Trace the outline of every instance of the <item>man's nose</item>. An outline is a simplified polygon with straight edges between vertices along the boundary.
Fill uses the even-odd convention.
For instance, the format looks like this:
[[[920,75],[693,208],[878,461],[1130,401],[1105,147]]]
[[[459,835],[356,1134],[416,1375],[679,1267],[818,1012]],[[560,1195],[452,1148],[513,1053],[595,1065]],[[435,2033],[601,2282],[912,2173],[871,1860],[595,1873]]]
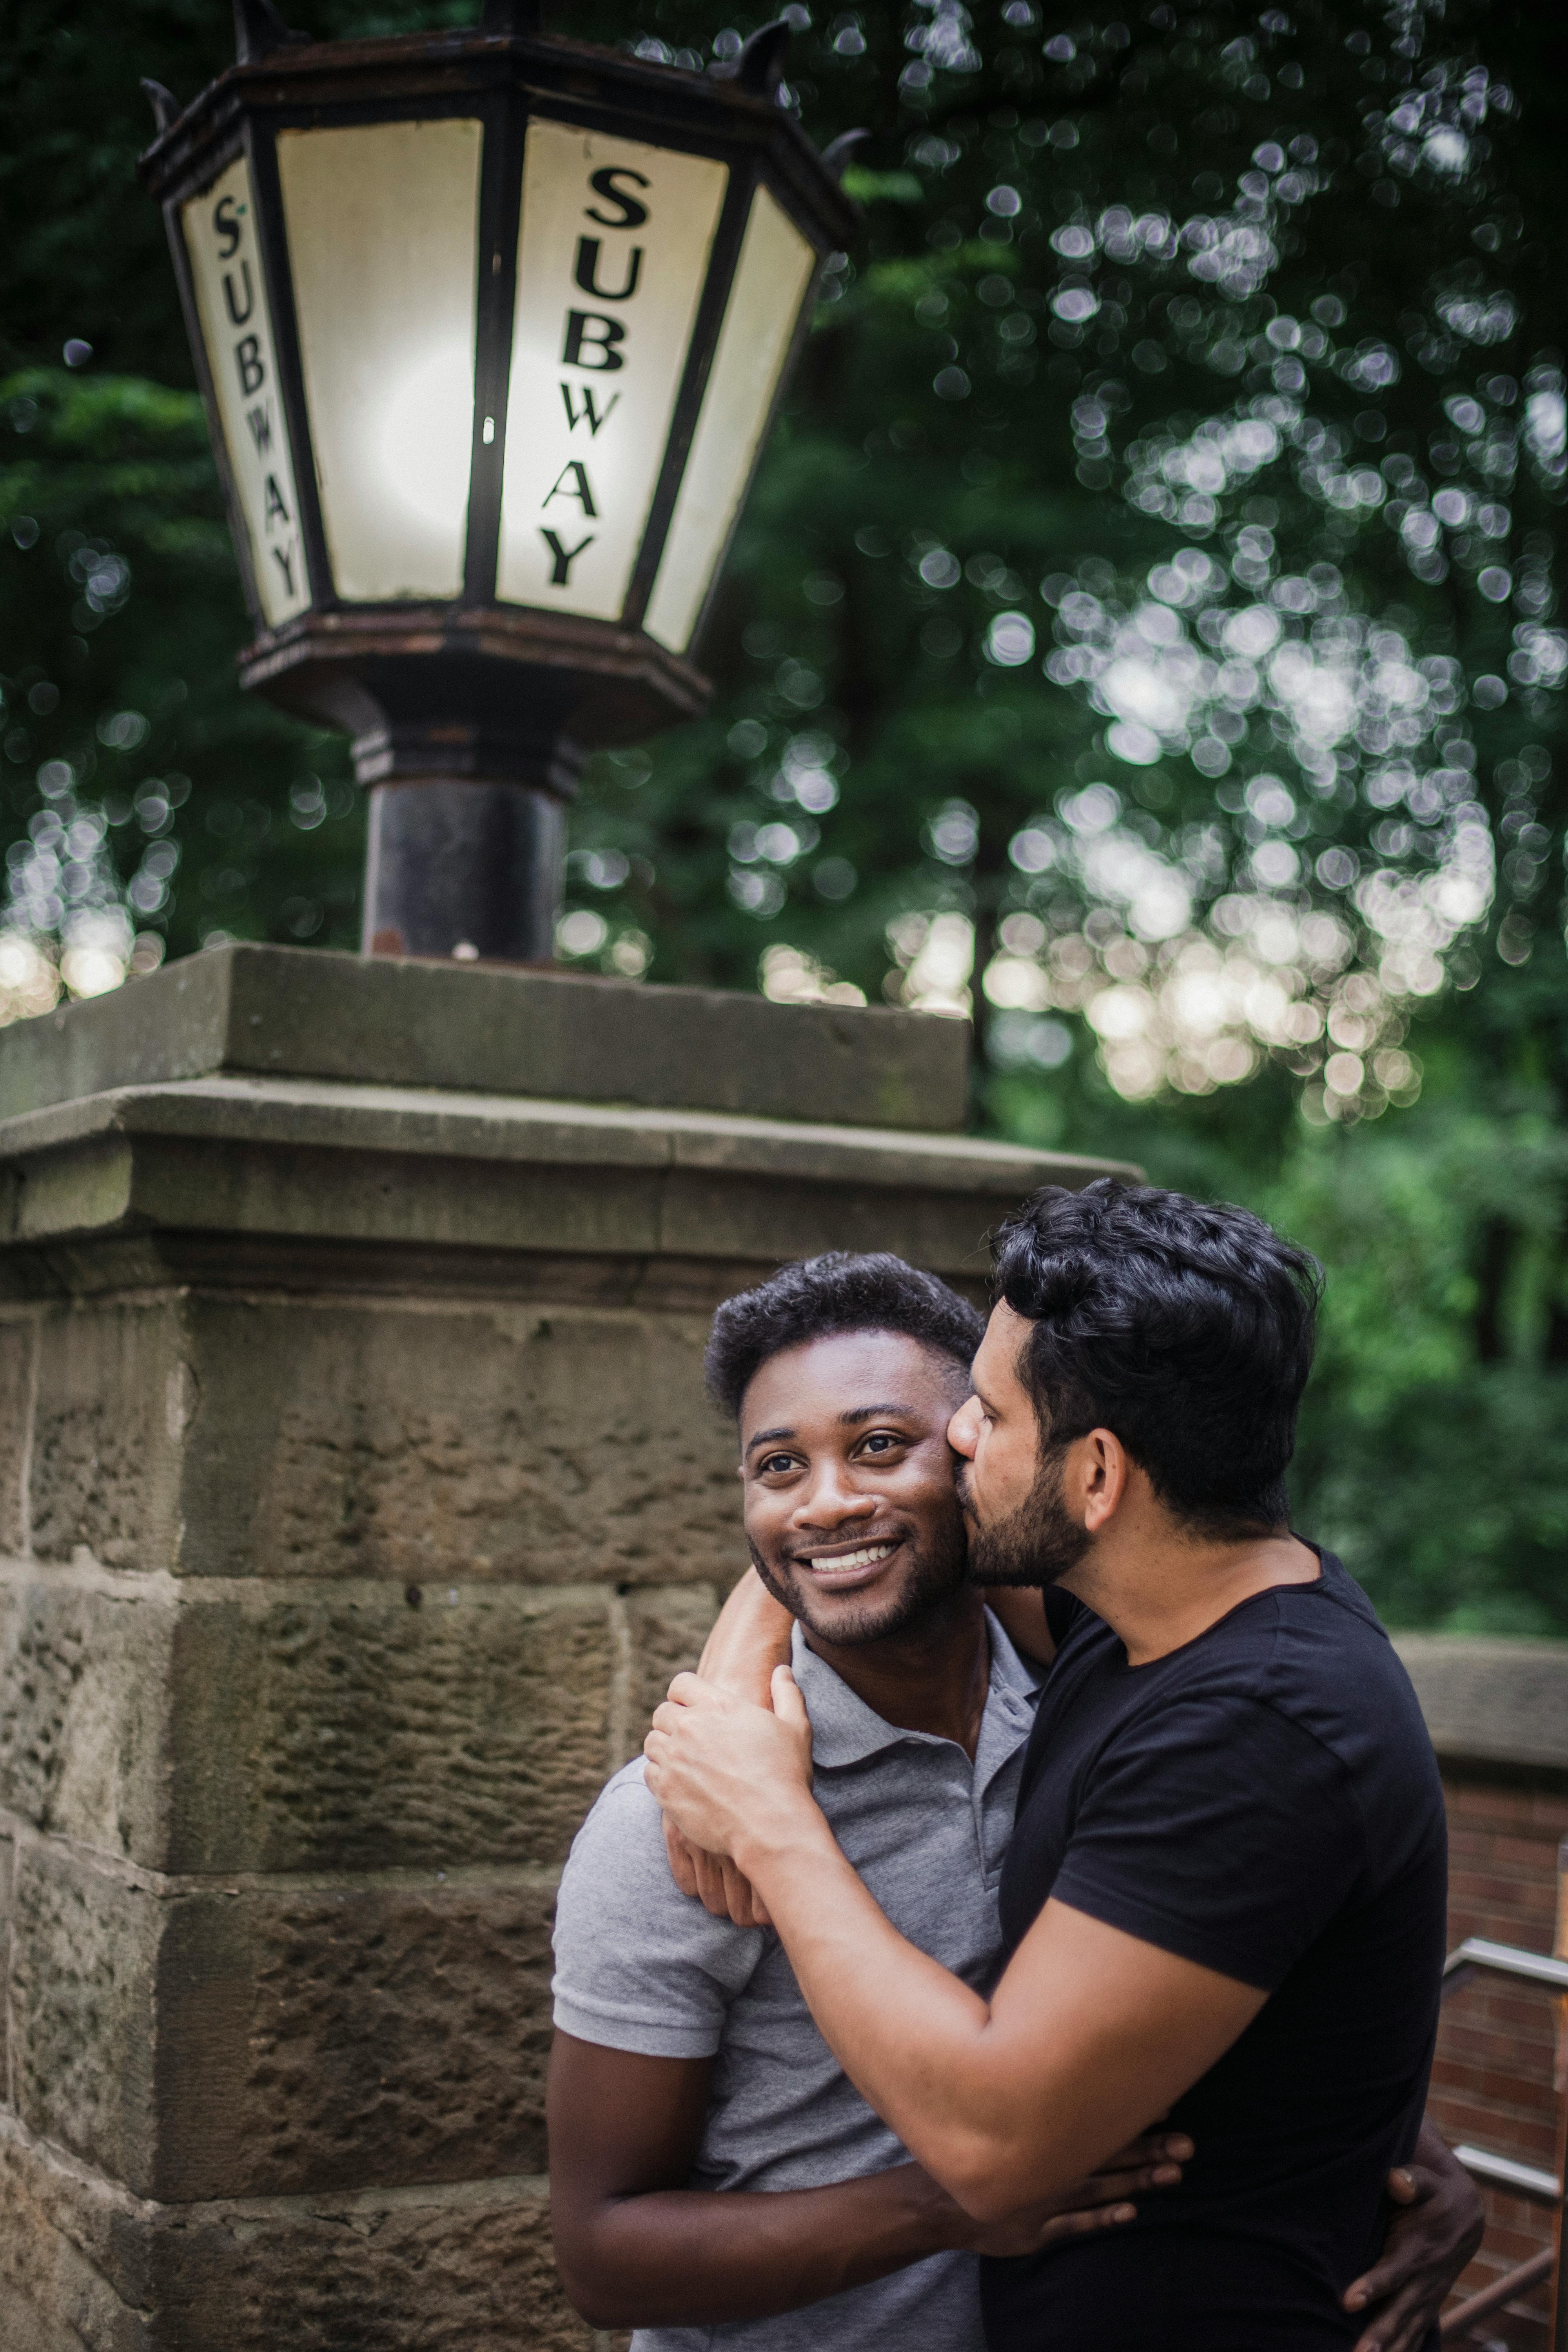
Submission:
[[[873,1517],[879,1507],[879,1498],[857,1488],[848,1482],[840,1465],[831,1464],[820,1466],[798,1503],[794,1516],[798,1525],[826,1528],[848,1521]]]
[[[977,1397],[971,1396],[951,1419],[947,1431],[948,1442],[954,1451],[967,1458],[973,1458],[976,1450],[980,1424],[981,1410]]]

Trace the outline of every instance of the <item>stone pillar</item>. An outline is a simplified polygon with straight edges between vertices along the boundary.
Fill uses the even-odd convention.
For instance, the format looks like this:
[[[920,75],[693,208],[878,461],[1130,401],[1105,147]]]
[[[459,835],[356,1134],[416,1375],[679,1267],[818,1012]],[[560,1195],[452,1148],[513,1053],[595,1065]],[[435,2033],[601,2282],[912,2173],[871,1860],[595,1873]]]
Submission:
[[[699,1360],[712,1306],[787,1257],[829,1246],[889,1246],[963,1281],[982,1276],[986,1226],[1039,1181],[1085,1181],[1096,1167],[962,1139],[964,1032],[942,1022],[584,980],[243,946],[212,952],[0,1036],[0,2341],[8,2352],[516,2352],[589,2344],[551,2266],[542,2119],[552,1890],[574,1829],[742,1564],[731,1436],[702,1399]]]

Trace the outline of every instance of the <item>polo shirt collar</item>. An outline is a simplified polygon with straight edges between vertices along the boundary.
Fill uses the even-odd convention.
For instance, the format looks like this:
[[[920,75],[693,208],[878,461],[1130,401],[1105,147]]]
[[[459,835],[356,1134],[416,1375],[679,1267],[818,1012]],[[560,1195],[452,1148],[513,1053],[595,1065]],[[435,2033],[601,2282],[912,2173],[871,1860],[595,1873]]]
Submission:
[[[792,1633],[792,1669],[812,1721],[814,1766],[832,1769],[852,1765],[903,1741],[944,1748],[952,1743],[890,1725],[858,1696],[834,1670],[806,1645],[798,1621]],[[997,1619],[987,1610],[991,1665],[989,1688],[975,1765],[983,1781],[989,1779],[996,1747],[1007,1754],[1028,1735],[1033,1724],[1033,1701],[1042,1676],[1020,1657]]]

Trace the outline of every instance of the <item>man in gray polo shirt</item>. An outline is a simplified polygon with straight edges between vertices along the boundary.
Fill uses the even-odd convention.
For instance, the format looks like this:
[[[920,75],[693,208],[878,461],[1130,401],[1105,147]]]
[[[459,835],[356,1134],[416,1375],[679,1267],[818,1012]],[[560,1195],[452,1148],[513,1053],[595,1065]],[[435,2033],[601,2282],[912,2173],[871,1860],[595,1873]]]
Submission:
[[[557,1933],[556,2029],[580,2041],[711,2068],[707,2113],[691,2185],[709,2190],[798,2190],[852,2180],[908,2164],[903,2147],[850,2086],[814,2025],[775,1935],[720,1921],[679,1892],[668,1868],[658,1811],[644,1786],[640,1759],[612,1780],[578,1840],[564,1884]],[[1021,1758],[1032,1721],[1034,1681],[993,1619],[990,1683],[973,1765],[953,1740],[897,1729],[875,1713],[795,1634],[795,1664],[812,1720],[816,1792],[842,1844],[901,1932],[976,1986],[988,1982],[996,1955],[994,1892],[1014,1814]],[[805,2311],[721,2328],[660,2328],[637,2335],[637,2352],[676,2352],[735,2336],[770,2352],[829,2345],[964,2352],[982,2344],[973,2258],[956,2250],[939,2252]]]
[[[1132,2192],[1175,2179],[1185,2141],[1142,2143],[1020,2230],[984,2232],[921,2171],[847,2082],[817,2032],[774,1934],[713,1916],[677,1890],[640,1759],[610,1781],[573,1848],[558,1906],[550,2137],[557,2257],[573,2302],[596,2326],[637,2326],[636,2352],[690,2352],[728,2344],[769,2352],[983,2352],[975,2254],[1030,2251],[1054,2234],[1116,2225]],[[981,1318],[944,1286],[891,1258],[829,1258],[794,1267],[721,1310],[709,1352],[710,1385],[740,1419],[745,1526],[753,1562],[795,1614],[794,1668],[812,1721],[815,1791],[840,1844],[900,1932],[977,1989],[990,1988],[1000,1950],[995,1898],[1038,1682],[968,1580],[946,1424],[965,1395]]]
[[[558,2259],[574,2302],[598,2326],[637,2324],[637,2352],[689,2352],[731,2340],[754,2352],[983,2352],[974,2249],[994,2243],[918,2168],[847,2081],[813,2023],[775,1935],[716,1918],[679,1891],[668,1872],[660,1814],[637,1761],[610,1781],[573,1848],[559,1901],[550,2142]],[[745,1380],[742,1436],[746,1530],[754,1554],[800,1582],[795,1661],[813,1724],[816,1790],[842,1843],[902,1932],[978,1987],[989,1983],[999,1951],[995,1898],[1038,1682],[968,1582],[945,1424],[963,1395],[981,1318],[946,1286],[891,1259],[854,1259],[789,1270],[773,1285],[773,1319],[753,1293],[720,1314],[710,1374],[742,1321],[757,1366]],[[1154,2179],[1159,2150],[1146,2145],[1079,2198],[1082,2228],[1127,2211],[1125,2193]]]

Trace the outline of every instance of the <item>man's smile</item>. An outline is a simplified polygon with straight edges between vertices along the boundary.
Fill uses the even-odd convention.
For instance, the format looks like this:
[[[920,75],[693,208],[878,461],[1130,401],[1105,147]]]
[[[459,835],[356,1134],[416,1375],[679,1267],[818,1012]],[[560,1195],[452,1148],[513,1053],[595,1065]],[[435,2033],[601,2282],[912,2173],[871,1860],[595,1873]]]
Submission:
[[[819,1586],[835,1590],[850,1589],[873,1580],[886,1561],[902,1547],[904,1538],[897,1537],[836,1546],[827,1543],[792,1557],[786,1564],[792,1570],[806,1570]]]

